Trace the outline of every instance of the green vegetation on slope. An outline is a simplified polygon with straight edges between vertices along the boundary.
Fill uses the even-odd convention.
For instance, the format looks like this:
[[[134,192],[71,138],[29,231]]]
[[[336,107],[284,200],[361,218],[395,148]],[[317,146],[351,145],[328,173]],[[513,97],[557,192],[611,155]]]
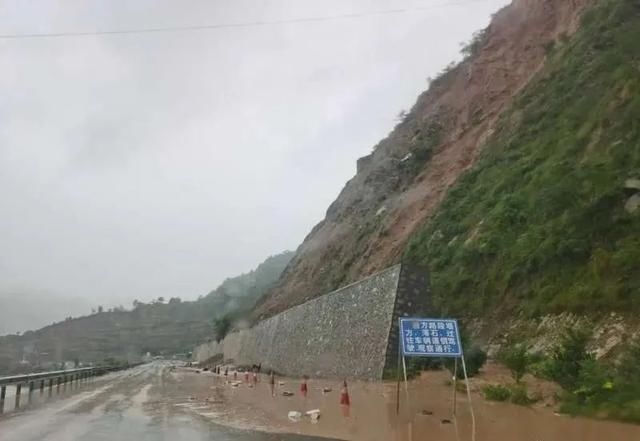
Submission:
[[[101,307],[92,315],[66,320],[35,331],[29,331],[21,335],[11,335],[0,337],[0,374],[41,369],[55,366],[64,361],[98,362],[106,358],[118,360],[136,360],[146,352],[172,354],[188,352],[197,344],[214,336],[216,320],[229,314],[239,316],[250,308],[275,283],[293,255],[293,252],[285,252],[268,258],[254,270],[242,275],[225,280],[217,289],[196,301],[181,301],[176,296],[165,303],[162,298],[147,304],[135,300],[133,310],[129,311],[118,308],[104,312]],[[29,363],[20,364],[21,359]]]
[[[434,301],[444,314],[479,315],[500,308],[504,311],[522,311],[531,315],[562,311],[586,313],[614,310],[640,311],[640,213],[630,214],[623,209],[629,194],[624,188],[625,179],[640,178],[640,3],[636,0],[602,0],[584,14],[581,29],[572,37],[548,46],[549,59],[544,69],[517,98],[509,111],[505,113],[476,165],[461,178],[448,194],[436,215],[410,241],[406,253],[408,259],[429,265],[432,275]]]
[[[527,393],[526,384],[519,379],[514,371],[514,366],[518,371],[518,376],[528,370],[534,375],[554,381],[562,387],[563,391],[559,394],[561,411],[574,415],[582,415],[601,418],[609,418],[640,423],[640,340],[636,339],[629,342],[617,360],[596,360],[595,355],[588,350],[588,343],[592,336],[591,330],[584,328],[568,328],[548,356],[537,355],[531,356],[522,351],[523,345],[519,343],[508,344],[502,348],[498,358],[510,367],[517,383],[510,385],[492,385],[483,389],[485,396],[488,400],[503,401],[508,399],[517,404],[527,405],[534,401]]]

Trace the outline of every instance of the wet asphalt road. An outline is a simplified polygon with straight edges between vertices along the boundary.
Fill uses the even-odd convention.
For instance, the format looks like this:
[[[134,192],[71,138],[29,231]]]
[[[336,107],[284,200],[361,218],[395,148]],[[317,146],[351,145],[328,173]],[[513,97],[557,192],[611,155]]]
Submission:
[[[267,434],[233,429],[220,426],[180,405],[179,401],[185,398],[176,395],[175,384],[171,384],[170,365],[165,362],[155,362],[147,365],[97,378],[91,383],[72,390],[71,388],[51,399],[35,396],[33,405],[21,410],[7,412],[0,420],[0,441],[107,441],[125,440],[142,441],[161,440],[192,441],[318,441],[318,438],[293,435]]]

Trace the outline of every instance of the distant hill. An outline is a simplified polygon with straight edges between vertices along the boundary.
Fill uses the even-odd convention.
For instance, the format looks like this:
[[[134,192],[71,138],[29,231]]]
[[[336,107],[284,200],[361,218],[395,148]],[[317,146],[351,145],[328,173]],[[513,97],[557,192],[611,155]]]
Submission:
[[[77,318],[69,318],[64,321],[33,331],[26,332],[22,335],[11,335],[0,337],[0,374],[48,367],[63,361],[98,362],[108,358],[136,360],[145,352],[171,354],[188,352],[195,344],[212,337],[214,333],[214,324],[217,319],[231,313],[238,315],[252,307],[258,298],[273,286],[292,256],[292,252],[285,252],[268,258],[255,269],[245,274],[225,280],[219,287],[195,301],[182,302],[179,298],[159,299],[150,303],[136,302],[133,310],[113,309]]]

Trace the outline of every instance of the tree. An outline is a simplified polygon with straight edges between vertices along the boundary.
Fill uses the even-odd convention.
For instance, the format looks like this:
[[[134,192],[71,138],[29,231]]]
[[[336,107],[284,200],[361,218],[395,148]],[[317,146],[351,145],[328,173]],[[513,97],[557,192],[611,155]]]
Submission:
[[[178,297],[171,297],[168,303],[172,305],[181,303],[181,299]]]
[[[402,109],[403,110],[400,110],[396,117],[397,122],[401,122],[405,121],[408,116],[408,112],[406,110]]]
[[[640,339],[637,339],[631,343],[621,357],[617,368],[617,372],[619,379],[622,384],[633,385],[640,388]]]
[[[475,32],[474,33],[471,40],[467,43],[461,44],[461,54],[466,58],[475,55],[480,49],[485,40],[487,33],[487,29],[483,29]]]
[[[232,323],[231,319],[228,314],[218,319],[214,323],[215,330],[216,336],[216,341],[219,342],[224,339],[231,329]]]
[[[157,302],[160,303],[164,303],[164,299],[165,300],[163,296],[160,296],[157,298]]]
[[[511,372],[512,376],[516,383],[519,383],[526,372],[530,362],[530,358],[528,353],[528,349],[523,343],[518,343],[502,348],[498,354],[498,360],[502,362]]]
[[[101,304],[99,307],[98,305],[97,311],[99,314],[103,312],[104,310],[103,306]]]
[[[588,351],[587,346],[591,336],[589,332],[580,328],[569,328],[562,337],[560,342],[553,350],[551,363],[548,369],[548,373],[549,377],[560,384],[564,388],[568,390],[574,390],[578,382],[583,365],[587,362],[594,360],[594,356]]]

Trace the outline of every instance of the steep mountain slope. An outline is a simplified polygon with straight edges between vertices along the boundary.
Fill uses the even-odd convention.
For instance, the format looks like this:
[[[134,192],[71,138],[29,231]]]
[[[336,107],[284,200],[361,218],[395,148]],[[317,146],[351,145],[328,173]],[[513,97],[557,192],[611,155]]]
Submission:
[[[52,363],[75,360],[84,361],[99,361],[109,358],[136,360],[147,351],[153,353],[163,352],[170,354],[190,351],[193,346],[211,337],[214,332],[214,320],[232,312],[237,315],[251,308],[257,299],[273,286],[292,256],[292,252],[285,252],[268,258],[255,269],[245,274],[225,280],[221,285],[206,296],[192,302],[183,302],[178,298],[172,298],[166,303],[158,301],[148,304],[136,302],[132,311],[118,310],[106,311],[57,323],[35,331],[26,332],[22,335],[12,335],[0,337],[0,374],[22,370],[37,369],[38,364],[44,367]],[[18,364],[23,359],[28,364]]]
[[[359,160],[356,176],[350,180],[327,212],[325,219],[312,230],[298,250],[277,286],[259,304],[254,313],[255,318],[265,317],[365,276],[400,260],[411,235],[432,216],[447,192],[463,173],[473,166],[505,109],[544,65],[548,48],[556,41],[574,33],[578,26],[581,13],[592,0],[514,0],[512,4],[498,12],[487,29],[476,36],[466,49],[467,58],[457,66],[446,69],[431,85],[392,133],[376,146],[372,154]]]
[[[545,68],[502,116],[479,161],[457,183],[447,195],[434,218],[412,240],[407,251],[407,258],[428,263],[432,272],[434,292],[441,308],[459,315],[486,316],[490,312],[504,316],[506,312],[522,312],[529,316],[561,312],[606,314],[612,311],[632,313],[640,310],[640,210],[634,210],[634,200],[639,199],[640,179],[640,2],[636,0],[603,0],[586,12],[579,32],[571,39],[558,42],[550,52]]]

